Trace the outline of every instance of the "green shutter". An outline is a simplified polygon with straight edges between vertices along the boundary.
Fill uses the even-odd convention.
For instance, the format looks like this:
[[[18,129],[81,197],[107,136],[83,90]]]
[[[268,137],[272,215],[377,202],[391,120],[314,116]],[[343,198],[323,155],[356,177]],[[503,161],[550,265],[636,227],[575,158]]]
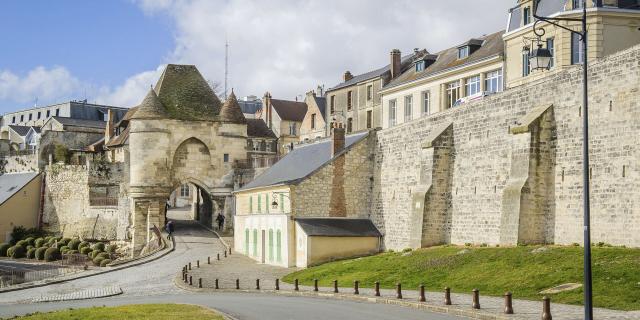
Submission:
[[[284,212],[285,205],[284,200],[284,196],[281,192],[280,197],[280,202],[281,212],[285,213]]]
[[[246,229],[245,230],[245,255],[249,255],[249,250],[250,236],[250,232],[248,228]]]
[[[269,232],[269,261],[273,261],[274,259],[274,241],[273,237],[274,237],[273,229],[270,229]]]
[[[276,251],[277,261],[280,262],[282,261],[281,250],[281,231],[279,230],[277,230],[276,237]]]
[[[249,213],[253,213],[253,196],[250,196],[249,199]]]
[[[269,202],[269,198],[268,194],[265,194],[265,203],[266,213],[269,213],[270,204]]]
[[[261,195],[259,194],[257,195],[258,199],[258,212],[260,213],[262,212],[261,207]]]
[[[258,233],[257,229],[254,229],[253,232],[253,256],[256,257],[258,256],[258,249],[257,245],[258,243],[257,239],[258,237]]]

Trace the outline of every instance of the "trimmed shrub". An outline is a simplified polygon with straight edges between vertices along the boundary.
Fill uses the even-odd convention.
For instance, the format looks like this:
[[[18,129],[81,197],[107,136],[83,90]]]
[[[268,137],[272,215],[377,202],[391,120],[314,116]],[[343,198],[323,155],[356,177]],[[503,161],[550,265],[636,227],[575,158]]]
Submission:
[[[34,244],[36,248],[40,248],[41,247],[47,242],[45,239],[46,238],[38,238],[36,239]]]
[[[45,261],[53,261],[60,260],[61,258],[61,254],[59,249],[57,248],[49,248],[45,250],[44,257]]]
[[[47,242],[47,243],[54,237],[52,236],[47,236],[45,237],[44,238],[45,242]]]
[[[95,266],[100,266],[101,262],[105,259],[101,257],[97,257],[93,259],[93,262]]]
[[[13,251],[11,257],[14,258],[22,258],[26,257],[26,251],[27,251],[25,247],[20,245],[17,245],[13,247]]]
[[[113,244],[110,244],[112,245],[108,245],[105,249],[105,252],[110,253],[115,253],[117,249],[117,245]]]
[[[67,251],[67,254],[76,254],[80,253],[76,250],[71,250]]]
[[[29,237],[24,240],[27,241],[29,245],[34,246],[35,244],[35,238],[33,237]]]
[[[0,244],[0,256],[5,257],[7,256],[7,250],[12,246],[8,243],[4,243]]]
[[[41,248],[37,248],[35,254],[35,258],[38,260],[44,260],[45,251],[49,248],[43,247],[39,247]]]
[[[8,257],[12,257],[13,255],[14,249],[15,251],[15,246],[11,246],[8,250],[7,248],[6,256]]]
[[[96,257],[102,257],[104,259],[108,259],[110,258],[110,254],[105,252],[102,252],[98,254],[97,253]]]
[[[98,250],[93,250],[89,255],[90,258],[93,259],[97,257],[101,252],[102,254],[102,251]]]
[[[74,240],[70,240],[68,244],[68,247],[73,250],[78,250],[78,247],[81,242],[79,239],[72,239]]]
[[[35,248],[31,248],[27,250],[27,252],[26,257],[30,259],[34,259],[35,257],[35,253],[37,249]]]
[[[11,243],[14,244],[18,241],[26,239],[30,237],[38,237],[44,235],[44,231],[40,230],[37,228],[28,228],[28,229],[22,226],[17,226],[12,229],[11,235],[10,235],[12,240]]]
[[[92,249],[97,250],[104,251],[105,247],[104,243],[100,242],[96,243],[92,246]]]
[[[85,255],[90,253],[91,251],[92,253],[92,249],[89,247],[82,247],[79,252],[82,254],[86,254]]]
[[[59,248],[60,252],[63,254],[67,253],[68,250],[69,252],[70,248],[67,246],[63,246]]]
[[[34,248],[36,248],[32,245],[29,245],[25,248],[28,250]]]
[[[90,243],[86,241],[82,241],[78,246],[78,249],[76,250],[81,250],[81,249],[86,247],[90,247]]]
[[[109,259],[105,259],[101,261],[100,266],[102,267],[106,267],[109,263],[113,262]]]
[[[59,240],[59,244],[60,244],[64,246],[68,245],[68,243],[73,239],[67,238],[61,238],[63,239]]]
[[[25,240],[19,240],[21,241],[17,241],[16,244],[17,245],[24,247],[26,247],[28,244],[29,243]]]

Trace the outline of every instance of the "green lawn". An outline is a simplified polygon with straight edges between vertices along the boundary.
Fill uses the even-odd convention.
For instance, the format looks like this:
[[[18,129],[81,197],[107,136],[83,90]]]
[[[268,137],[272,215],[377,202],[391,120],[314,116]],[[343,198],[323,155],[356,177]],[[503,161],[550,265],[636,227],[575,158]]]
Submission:
[[[98,307],[79,309],[74,309],[45,313],[38,313],[17,318],[17,319],[34,320],[107,320],[133,319],[136,320],[142,319],[157,320],[172,320],[176,319],[185,320],[221,320],[225,318],[206,308],[194,305],[174,304],[143,304],[141,305],[129,305],[114,307]]]
[[[341,286],[352,285],[354,280],[360,280],[360,287],[372,287],[375,281],[380,281],[382,288],[393,288],[397,282],[401,282],[404,289],[417,289],[420,284],[424,284],[429,291],[440,291],[447,286],[454,292],[470,293],[473,288],[479,288],[481,295],[501,295],[506,291],[512,291],[514,298],[539,300],[542,296],[539,291],[565,283],[582,283],[583,256],[581,247],[549,247],[549,250],[539,253],[531,253],[538,246],[526,246],[506,248],[488,248],[444,246],[417,250],[407,253],[396,252],[384,253],[374,256],[333,262],[310,268],[287,275],[283,280],[290,283],[297,277],[301,284],[312,285],[314,279],[318,279],[321,286],[331,286],[331,281],[337,279]],[[640,249],[632,249],[612,247],[594,247],[592,251],[594,305],[598,307],[622,310],[640,310]],[[583,290],[580,288],[550,295],[553,302],[572,304],[583,304]],[[461,250],[469,250],[468,254],[458,254]]]

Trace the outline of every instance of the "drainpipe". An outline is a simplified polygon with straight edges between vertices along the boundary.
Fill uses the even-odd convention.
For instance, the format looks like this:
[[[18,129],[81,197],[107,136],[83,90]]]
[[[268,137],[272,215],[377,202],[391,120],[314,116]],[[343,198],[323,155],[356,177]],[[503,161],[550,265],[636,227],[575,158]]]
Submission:
[[[40,230],[42,227],[43,214],[44,206],[45,195],[46,185],[46,174],[42,173],[41,187],[40,194],[40,204],[39,211],[37,219],[37,226]]]

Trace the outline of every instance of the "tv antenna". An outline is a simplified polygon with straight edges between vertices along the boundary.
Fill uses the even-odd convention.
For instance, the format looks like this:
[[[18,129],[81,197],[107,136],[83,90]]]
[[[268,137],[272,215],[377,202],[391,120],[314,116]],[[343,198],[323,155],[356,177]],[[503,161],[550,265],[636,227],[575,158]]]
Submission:
[[[228,49],[229,45],[228,44],[228,40],[225,36],[225,63],[224,82],[224,98],[226,101],[227,97],[228,75]]]

